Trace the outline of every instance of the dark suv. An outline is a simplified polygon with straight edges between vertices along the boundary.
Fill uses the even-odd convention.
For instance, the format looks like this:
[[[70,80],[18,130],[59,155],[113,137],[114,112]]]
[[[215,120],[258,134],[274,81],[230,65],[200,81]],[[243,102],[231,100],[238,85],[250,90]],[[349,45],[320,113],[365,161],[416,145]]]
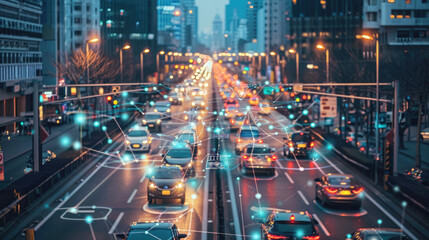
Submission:
[[[184,175],[180,167],[176,166],[167,166],[163,165],[154,168],[150,176],[148,176],[149,180],[147,186],[147,197],[149,204],[153,203],[155,199],[177,199],[177,198],[181,200],[181,204],[185,204],[186,186],[184,179]]]
[[[129,232],[126,234],[115,234],[118,239],[129,240],[177,240],[182,239],[188,236],[185,234],[180,234],[177,227],[174,223],[156,222],[148,222],[144,223],[137,223],[131,226]]]
[[[289,158],[294,158],[294,156],[299,157],[309,157],[313,148],[315,144],[312,140],[311,136],[309,132],[301,131],[302,132],[297,132],[290,135],[290,138],[283,138],[284,140],[284,144],[283,151],[285,156]]]

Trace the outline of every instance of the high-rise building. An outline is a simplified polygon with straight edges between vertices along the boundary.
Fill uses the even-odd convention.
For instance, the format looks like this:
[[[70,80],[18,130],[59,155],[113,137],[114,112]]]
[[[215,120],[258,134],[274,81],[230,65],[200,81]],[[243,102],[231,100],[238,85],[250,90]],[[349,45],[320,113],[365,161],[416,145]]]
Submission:
[[[225,46],[230,47],[232,52],[238,52],[239,44],[247,40],[247,7],[248,4],[246,0],[230,0],[229,3],[225,7],[225,34],[229,35],[225,39]],[[243,29],[243,25],[239,26],[243,19],[246,23],[246,29]],[[239,33],[239,30],[241,32],[246,31],[246,36],[242,37]]]
[[[265,0],[253,0],[247,2],[246,12],[247,24],[247,39],[249,42],[256,43],[258,40],[258,23],[261,22],[265,22],[265,19],[260,19],[258,18],[258,14],[259,10],[263,8]]]
[[[256,15],[256,19],[262,19],[258,21],[257,20],[254,30],[256,30],[256,35],[250,40],[252,41],[247,41],[247,43],[245,43],[245,47],[244,51],[248,52],[249,51],[257,52],[258,53],[265,52],[265,31],[266,27],[265,18],[265,9],[263,8],[259,8]],[[247,36],[249,36],[249,32],[248,34],[249,29],[249,25],[247,22]]]
[[[363,24],[364,31],[366,34],[379,33],[380,45],[399,46],[416,46],[429,45],[429,1],[425,0],[415,0],[409,1],[403,0],[392,1],[369,0],[364,1],[363,12],[364,19]]]
[[[32,96],[33,92],[32,83],[35,80],[40,80],[42,72],[42,54],[40,48],[40,44],[42,40],[42,26],[41,22],[42,8],[42,1],[38,0],[15,1],[13,0],[0,0],[0,14],[1,18],[0,25],[0,107],[0,128],[6,127],[6,129],[13,132],[16,128],[16,122],[20,120],[20,112],[27,112],[32,110]]]
[[[149,48],[152,53],[147,55],[144,59],[145,63],[145,67],[144,71],[145,75],[155,72],[155,60],[157,49],[157,0],[112,0],[108,1],[101,1],[100,18],[102,47],[105,53],[119,60],[119,54],[120,50],[126,43],[132,47],[124,53],[124,65],[128,65],[127,73],[128,77],[124,77],[124,81],[134,81],[139,78],[139,64],[140,54],[144,49]]]
[[[223,51],[224,47],[223,45],[224,41],[224,36],[222,27],[223,23],[219,15],[220,14],[216,14],[215,18],[213,22],[212,29],[213,32],[212,37],[212,51],[217,51],[215,52]]]
[[[311,59],[317,53],[316,45],[320,42],[322,42],[332,49],[332,52],[341,51],[347,46],[351,46],[354,48],[359,48],[360,44],[356,39],[356,35],[361,33],[362,27],[362,18],[363,0],[328,0],[324,1],[316,0],[307,0],[305,1],[292,1],[292,11],[290,35],[290,44],[300,52],[300,59]]]
[[[183,29],[183,35],[184,37],[182,46],[184,50],[191,50],[191,47],[195,49],[198,43],[198,8],[195,4],[195,0],[181,0],[183,9],[183,16],[182,21],[184,25],[182,31]]]
[[[181,46],[182,36],[182,9],[181,0],[157,0],[157,15],[158,21],[157,25],[158,35],[158,45],[162,48],[169,51],[178,51]]]
[[[265,0],[265,21],[266,25],[265,32],[265,49],[267,52],[272,51],[278,51],[281,47],[289,44],[288,37],[290,33],[290,27],[288,19],[290,17],[289,14],[291,14],[291,5],[292,1],[276,0]]]

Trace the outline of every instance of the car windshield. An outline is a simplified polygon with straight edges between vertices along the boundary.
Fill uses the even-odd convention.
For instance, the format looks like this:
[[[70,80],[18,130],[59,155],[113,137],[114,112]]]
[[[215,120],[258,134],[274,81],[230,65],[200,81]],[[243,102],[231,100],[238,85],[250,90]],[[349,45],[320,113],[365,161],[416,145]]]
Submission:
[[[156,108],[160,107],[161,108],[168,108],[172,105],[169,103],[157,103],[155,104]]]
[[[191,155],[191,150],[187,148],[172,148],[167,152],[166,157],[171,158],[191,158],[192,154]]]
[[[182,177],[182,173],[180,169],[176,168],[160,168],[153,170],[152,175],[153,178],[158,179],[177,179]]]
[[[171,230],[167,229],[159,229],[154,228],[150,229],[142,229],[134,230],[130,231],[129,236],[128,234],[127,240],[139,240],[143,239],[148,240],[157,240],[161,239],[164,240],[171,240],[175,238],[173,238]]]
[[[305,236],[312,235],[314,231],[313,228],[312,224],[309,222],[296,222],[292,223],[287,221],[276,221],[274,224],[274,231],[277,232],[287,234],[292,234],[298,236]]]
[[[162,117],[158,114],[146,114],[145,117],[146,120],[156,120],[161,118]]]
[[[250,137],[248,138],[255,137],[259,137],[259,131],[257,130],[242,130],[240,133],[240,137]]]
[[[269,148],[255,147],[248,147],[247,149],[247,153],[260,154],[266,153],[270,153],[271,152]]]
[[[302,134],[302,136],[299,132],[299,134],[293,134],[292,137],[292,141],[295,142],[306,142],[310,140],[310,135],[306,134]]]
[[[130,131],[128,135],[130,137],[146,137],[148,135],[147,132],[148,131]]]
[[[237,121],[242,121],[246,118],[245,117],[244,115],[240,116],[236,116],[235,119]]]
[[[329,184],[333,185],[337,185],[348,186],[355,185],[355,183],[354,179],[346,176],[329,176],[328,179]]]
[[[194,134],[190,133],[182,133],[184,134],[180,134],[178,138],[181,141],[185,141],[190,143],[194,143]]]
[[[201,97],[195,97],[194,100],[197,101],[203,101],[203,98]]]

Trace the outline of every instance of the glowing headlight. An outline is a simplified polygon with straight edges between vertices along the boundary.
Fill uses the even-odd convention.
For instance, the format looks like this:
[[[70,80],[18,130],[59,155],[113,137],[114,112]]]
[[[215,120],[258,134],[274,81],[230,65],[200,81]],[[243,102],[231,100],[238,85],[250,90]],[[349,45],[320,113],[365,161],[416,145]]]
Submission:
[[[190,119],[189,118],[187,115],[183,118],[186,120]]]
[[[61,115],[60,117],[59,115],[59,119],[62,119]]]
[[[182,188],[183,186],[183,184],[182,183],[178,183],[176,186],[179,188]]]
[[[183,87],[179,90],[183,92],[184,92],[185,89]]]
[[[158,112],[158,110],[156,109],[154,109],[154,112]]]
[[[146,120],[142,120],[142,123],[145,124],[146,124]]]
[[[148,142],[149,141],[145,140],[144,139],[143,144],[147,144]]]
[[[170,96],[169,101],[173,101],[173,98],[171,97]]]
[[[197,94],[194,92],[192,92],[192,95],[195,96]]]
[[[159,118],[156,122],[158,123],[156,124],[160,124],[161,122],[161,120]]]
[[[183,98],[179,98],[179,101],[183,101]]]
[[[152,183],[148,186],[151,188],[155,188],[155,184]]]
[[[205,102],[201,102],[201,105],[204,106],[205,104]]]
[[[170,113],[171,111],[171,109],[167,109],[167,111],[165,112]]]
[[[127,140],[124,142],[128,145],[130,145],[130,141],[128,140]]]
[[[204,93],[205,92],[201,91],[200,90],[199,95],[204,95]]]
[[[197,117],[198,120],[202,120],[202,117],[200,116]]]
[[[192,102],[192,106],[195,106],[195,102]]]
[[[192,163],[188,163],[188,167],[192,167]]]

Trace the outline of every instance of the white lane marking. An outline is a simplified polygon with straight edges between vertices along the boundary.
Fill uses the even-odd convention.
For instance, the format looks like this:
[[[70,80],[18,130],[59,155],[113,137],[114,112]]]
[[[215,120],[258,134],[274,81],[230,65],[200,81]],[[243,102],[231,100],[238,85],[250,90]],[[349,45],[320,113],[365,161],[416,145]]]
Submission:
[[[316,214],[312,214],[313,217],[318,221],[319,225],[322,229],[326,236],[328,236],[328,237],[332,235],[328,232],[328,231],[326,227],[325,227],[320,219]]]
[[[286,177],[290,182],[292,184],[294,184],[294,182],[290,175],[286,172],[284,172],[284,173]]]
[[[398,226],[410,237],[413,239],[417,240],[418,238],[414,235],[397,220],[385,209],[378,203],[368,194],[365,194],[366,199],[367,198],[378,208],[388,217]]]
[[[392,221],[398,226],[409,236],[413,239],[417,240],[418,238],[414,235],[406,228],[394,217],[384,208],[378,203],[367,193],[365,195],[366,199],[367,198],[381,211]],[[328,164],[329,164],[336,169],[331,161],[328,160]],[[320,154],[319,153],[326,161],[328,159],[324,156]],[[340,173],[344,173],[342,171],[338,169]]]
[[[140,180],[140,184],[141,183],[145,180],[146,176],[146,173],[144,173]]]
[[[306,205],[309,205],[309,203],[305,196],[304,195],[299,189],[297,192],[300,196]]]
[[[68,195],[65,198],[61,203],[57,205],[57,207],[53,210],[43,219],[38,223],[34,229],[36,231],[42,227],[52,216],[56,211],[57,211],[78,191],[103,167],[100,166],[104,166],[105,163],[110,160],[111,157],[110,156],[98,167],[77,187]],[[121,143],[120,148],[122,145]]]
[[[314,161],[314,163],[317,169],[324,175],[326,175],[324,171],[320,168],[316,161]]]
[[[230,196],[232,204],[232,209],[234,226],[234,230],[236,234],[236,240],[241,240],[242,238],[240,225],[238,217],[238,212],[235,193],[234,187],[232,183],[232,180],[231,171],[227,171],[228,185],[229,190],[230,188]]]
[[[121,212],[118,216],[114,223],[110,229],[108,233],[109,234],[113,234],[114,231],[122,218],[124,214],[124,212]]]
[[[327,158],[323,155],[322,156],[321,152],[315,149],[314,149],[323,159],[337,171],[342,174],[343,174],[345,173],[341,170],[335,165]]]
[[[131,202],[136,194],[137,193],[137,189],[134,189],[134,190],[130,196],[127,201],[128,204],[131,203]]]

